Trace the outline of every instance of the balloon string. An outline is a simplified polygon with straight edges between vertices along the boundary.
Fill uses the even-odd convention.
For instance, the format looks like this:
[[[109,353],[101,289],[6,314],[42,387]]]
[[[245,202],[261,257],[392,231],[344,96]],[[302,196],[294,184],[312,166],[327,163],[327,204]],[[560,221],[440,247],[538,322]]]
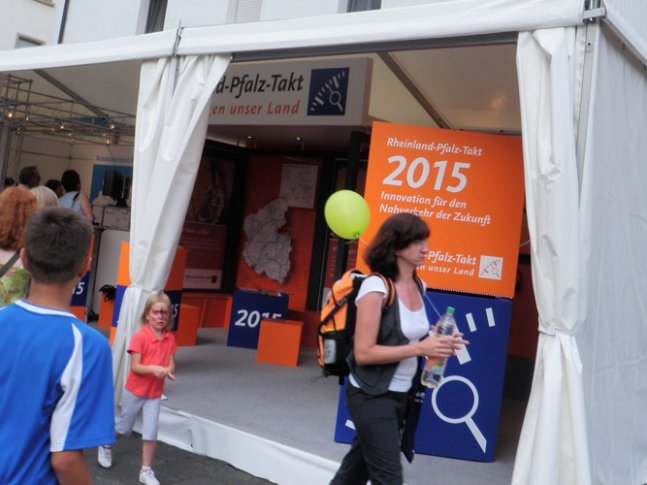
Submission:
[[[368,243],[361,237],[359,237],[358,235],[357,240],[363,244],[368,247]]]

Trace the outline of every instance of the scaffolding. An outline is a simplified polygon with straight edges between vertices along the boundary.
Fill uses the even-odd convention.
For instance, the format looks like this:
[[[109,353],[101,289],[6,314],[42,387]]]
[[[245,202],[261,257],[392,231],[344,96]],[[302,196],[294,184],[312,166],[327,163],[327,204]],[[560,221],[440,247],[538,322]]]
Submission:
[[[12,75],[4,75],[0,80],[0,176],[4,179],[7,174],[17,174],[25,138],[47,139],[59,142],[63,141],[70,144],[134,146],[135,116],[129,114],[97,107],[71,99],[33,91],[33,80]]]

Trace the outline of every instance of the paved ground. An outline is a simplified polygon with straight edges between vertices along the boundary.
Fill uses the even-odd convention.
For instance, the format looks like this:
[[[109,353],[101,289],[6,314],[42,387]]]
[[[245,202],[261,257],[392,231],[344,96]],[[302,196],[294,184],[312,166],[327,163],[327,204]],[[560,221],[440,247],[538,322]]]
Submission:
[[[178,449],[162,442],[158,442],[154,467],[156,476],[162,485],[182,484],[187,485],[270,485],[272,482],[252,476],[224,462]],[[97,464],[97,448],[92,448],[85,451],[85,455],[89,465],[94,485],[125,485],[138,483],[138,475],[141,463],[141,440],[139,434],[134,433],[129,437],[122,437],[113,448],[113,467],[109,469],[104,469]]]

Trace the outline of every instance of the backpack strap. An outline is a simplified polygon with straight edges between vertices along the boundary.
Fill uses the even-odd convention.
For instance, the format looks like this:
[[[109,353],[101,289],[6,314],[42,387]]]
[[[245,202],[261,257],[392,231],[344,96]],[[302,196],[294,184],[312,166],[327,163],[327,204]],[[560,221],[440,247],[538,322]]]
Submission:
[[[395,299],[395,286],[393,280],[379,273],[372,273],[368,276],[376,276],[380,278],[383,282],[385,286],[387,291],[385,300],[383,306],[388,309],[394,303]]]
[[[15,252],[15,253],[0,269],[0,278],[12,267],[19,258],[19,250]]]
[[[379,273],[372,273],[368,276],[377,276],[381,278],[387,290],[387,294],[383,307],[388,308],[394,303],[396,294],[395,289],[395,285],[392,279],[388,278],[383,275]],[[424,284],[417,274],[414,274],[414,280],[420,294],[423,299],[425,294],[425,289]]]

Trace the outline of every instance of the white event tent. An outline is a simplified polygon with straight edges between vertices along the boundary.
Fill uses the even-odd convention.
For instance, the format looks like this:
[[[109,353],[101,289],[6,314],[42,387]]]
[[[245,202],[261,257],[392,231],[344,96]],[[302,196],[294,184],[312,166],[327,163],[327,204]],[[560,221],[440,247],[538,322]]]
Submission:
[[[540,334],[532,390],[519,443],[512,481],[516,484],[640,484],[647,481],[647,415],[642,411],[647,399],[647,358],[641,349],[647,335],[647,257],[647,192],[640,187],[647,178],[647,138],[641,131],[647,127],[647,34],[647,2],[636,0],[585,1],[581,0],[444,0],[424,5],[302,19],[184,29],[105,41],[0,52],[0,72],[6,72],[142,59],[136,129],[130,265],[131,284],[124,298],[114,347],[116,390],[120,390],[126,370],[124,351],[150,290],[164,286],[176,248],[203,147],[210,96],[233,56],[287,56],[294,52],[342,52],[353,45],[355,52],[380,44],[518,32],[517,61],[525,170],[526,203],[532,250],[533,283],[538,309]]]

